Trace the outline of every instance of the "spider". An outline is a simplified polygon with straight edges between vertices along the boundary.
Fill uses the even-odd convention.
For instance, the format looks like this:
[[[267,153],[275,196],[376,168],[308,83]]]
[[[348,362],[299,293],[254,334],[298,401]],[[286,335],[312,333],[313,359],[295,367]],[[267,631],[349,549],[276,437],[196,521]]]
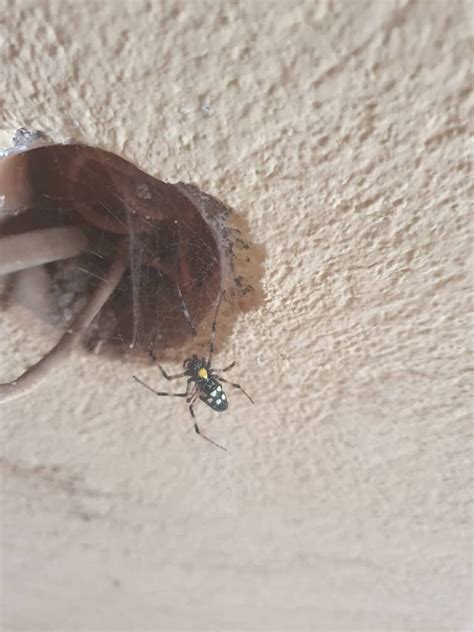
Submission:
[[[236,362],[234,361],[223,369],[214,369],[211,362],[214,351],[217,319],[221,303],[226,292],[222,292],[218,301],[211,331],[208,358],[200,357],[195,354],[185,359],[183,365],[184,371],[174,375],[168,375],[162,366],[157,364],[165,380],[172,380],[187,377],[187,387],[184,393],[158,392],[133,374],[134,379],[157,396],[185,397],[188,404],[188,408],[194,423],[194,429],[197,434],[213,445],[226,451],[225,448],[202,433],[195,419],[194,406],[199,399],[216,412],[222,412],[228,409],[228,400],[220,382],[226,383],[235,388],[241,390],[253,405],[253,400],[239,384],[228,381],[219,374],[228,371],[234,367]],[[149,354],[153,362],[158,363],[154,353],[150,349]]]

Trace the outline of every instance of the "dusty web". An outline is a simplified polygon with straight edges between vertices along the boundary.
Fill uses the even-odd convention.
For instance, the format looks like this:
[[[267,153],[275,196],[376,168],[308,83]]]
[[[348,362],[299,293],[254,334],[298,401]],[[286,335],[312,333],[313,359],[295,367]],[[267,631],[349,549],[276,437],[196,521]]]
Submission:
[[[236,269],[236,250],[240,249],[248,260],[248,245],[240,236],[239,228],[230,226],[231,211],[220,202],[191,185],[163,183],[114,154],[79,144],[47,144],[42,137],[34,137],[28,149],[24,148],[25,136],[21,135],[21,145],[0,160],[0,193],[2,201],[0,235],[3,245],[9,240],[20,266],[10,273],[4,287],[6,294],[63,329],[63,333],[96,353],[106,352],[146,354],[150,349],[164,357],[183,358],[184,349],[207,344],[209,333],[203,325],[224,290],[227,299],[238,303],[251,289]],[[42,268],[41,284],[37,273],[38,260]],[[33,236],[41,245],[31,248]],[[96,312],[90,315],[91,304],[95,305]],[[8,270],[9,261],[0,262]]]

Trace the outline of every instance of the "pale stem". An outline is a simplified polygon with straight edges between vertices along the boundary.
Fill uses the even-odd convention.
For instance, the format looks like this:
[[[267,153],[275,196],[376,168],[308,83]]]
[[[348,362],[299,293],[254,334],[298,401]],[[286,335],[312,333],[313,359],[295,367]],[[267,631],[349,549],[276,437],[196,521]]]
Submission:
[[[69,353],[76,344],[80,341],[83,334],[118,285],[128,265],[125,249],[119,246],[114,259],[109,270],[83,310],[72,323],[70,328],[63,335],[55,346],[38,362],[29,368],[17,378],[10,382],[0,384],[0,403],[5,402],[25,396],[37,388]]]
[[[67,227],[57,227],[37,230],[16,235],[0,237],[0,276],[44,264],[77,256],[87,247],[87,239],[83,232],[77,227],[71,226]]]

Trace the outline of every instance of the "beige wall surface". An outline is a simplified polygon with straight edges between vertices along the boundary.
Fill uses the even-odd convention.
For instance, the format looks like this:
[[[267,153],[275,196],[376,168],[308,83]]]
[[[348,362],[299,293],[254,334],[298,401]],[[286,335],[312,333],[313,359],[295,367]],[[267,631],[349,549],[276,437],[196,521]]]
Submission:
[[[230,411],[219,417],[203,406],[196,409],[203,428],[230,451],[221,452],[195,436],[183,401],[154,398],[131,379],[133,372],[165,391],[159,371],[138,361],[111,362],[99,355],[73,354],[46,384],[25,398],[2,405],[2,629],[29,631],[357,631],[466,631],[471,629],[471,360],[469,203],[472,195],[468,144],[472,118],[471,68],[473,9],[469,1],[419,0],[61,1],[3,0],[1,130],[25,127],[79,139],[118,153],[165,181],[189,181],[226,202],[248,222],[252,241],[264,251],[261,302],[238,318],[215,361],[238,360],[232,375],[254,396],[255,406],[230,389]],[[2,381],[13,377],[50,347],[58,333],[13,307],[1,312]]]

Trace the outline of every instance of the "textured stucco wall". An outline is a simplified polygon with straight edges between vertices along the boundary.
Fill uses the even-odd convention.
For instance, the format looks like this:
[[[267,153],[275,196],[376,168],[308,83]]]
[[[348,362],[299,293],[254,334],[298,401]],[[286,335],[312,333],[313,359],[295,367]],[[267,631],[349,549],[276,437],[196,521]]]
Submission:
[[[122,154],[162,179],[190,181],[227,202],[248,220],[254,241],[265,246],[262,306],[240,317],[219,359],[238,359],[234,375],[256,398],[256,406],[233,394],[231,411],[219,418],[199,408],[201,424],[232,450],[226,455],[195,437],[181,401],[157,401],[131,381],[133,371],[157,385],[162,383],[156,370],[75,354],[55,378],[26,399],[3,405],[2,629],[36,631],[254,630],[457,631],[470,629],[470,430],[469,207],[470,52],[473,18],[470,2],[437,0],[172,2],[112,1],[4,3],[1,128],[29,127],[76,137]],[[54,334],[43,323],[23,328],[23,315],[13,309],[1,314],[2,378],[11,377],[52,344]]]

